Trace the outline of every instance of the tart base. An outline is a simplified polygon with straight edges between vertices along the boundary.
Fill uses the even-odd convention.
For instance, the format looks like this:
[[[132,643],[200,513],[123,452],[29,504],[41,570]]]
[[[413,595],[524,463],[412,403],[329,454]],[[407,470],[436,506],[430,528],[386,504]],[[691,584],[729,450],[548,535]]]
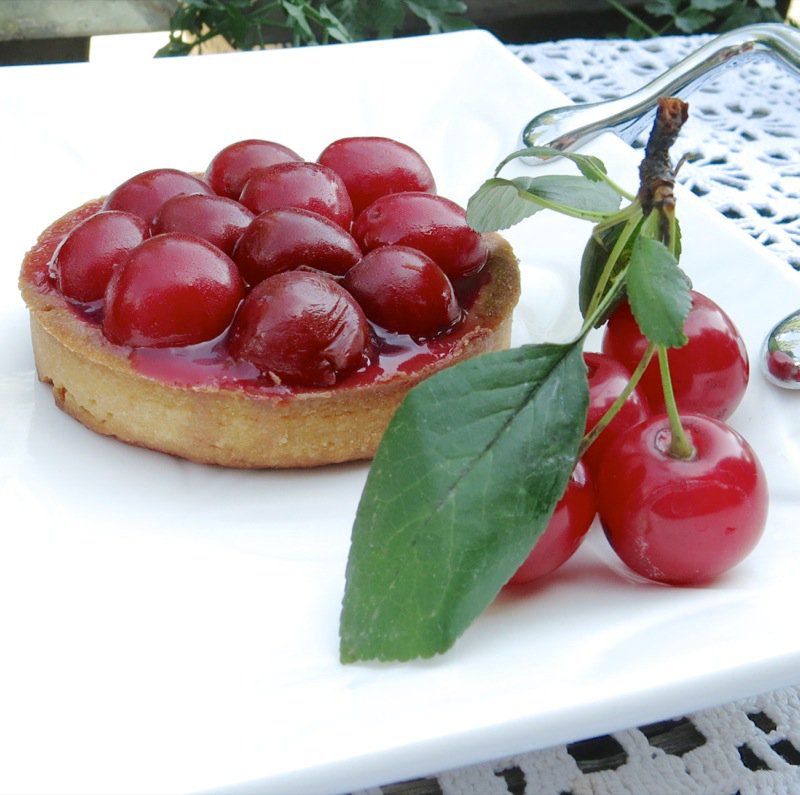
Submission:
[[[462,326],[457,343],[445,357],[412,372],[395,374],[387,380],[349,386],[344,384],[329,390],[301,390],[285,395],[217,386],[171,384],[143,374],[132,366],[126,349],[109,344],[98,327],[82,321],[57,292],[39,289],[23,267],[20,287],[30,310],[33,351],[39,380],[51,385],[56,405],[91,430],[133,444],[201,463],[242,468],[279,468],[310,467],[372,458],[389,421],[407,392],[419,381],[448,366],[483,353],[507,348],[510,342],[512,313],[520,292],[518,266],[510,246],[498,235],[490,235],[491,255],[486,267],[489,280],[481,289]]]

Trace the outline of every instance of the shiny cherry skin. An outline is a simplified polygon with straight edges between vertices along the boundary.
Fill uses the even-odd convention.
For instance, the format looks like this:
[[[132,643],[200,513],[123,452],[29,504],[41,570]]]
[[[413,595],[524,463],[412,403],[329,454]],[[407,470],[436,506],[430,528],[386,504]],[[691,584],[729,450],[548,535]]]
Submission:
[[[668,355],[672,385],[679,410],[688,413],[702,413],[718,419],[727,419],[739,404],[745,392],[749,377],[749,359],[743,340],[730,318],[713,300],[696,291],[691,291],[693,306],[683,327],[689,343],[681,347],[670,349]],[[628,369],[633,370],[641,359],[647,344],[637,325],[627,302],[622,302],[607,322],[602,343],[603,352],[622,362]],[[665,410],[659,363],[654,359],[645,372],[639,385],[653,412]]]
[[[627,386],[630,379],[630,373],[624,365],[606,354],[586,351],[584,358],[586,364],[589,387],[589,402],[585,429],[587,434],[607,412]],[[628,397],[609,423],[582,456],[591,473],[596,473],[604,455],[609,446],[620,433],[650,416],[650,411],[646,400],[637,388]]]
[[[155,217],[152,226],[153,235],[170,232],[189,234],[205,239],[230,256],[239,239],[255,216],[252,212],[238,202],[221,196],[200,194],[186,194],[173,197],[164,203]]]
[[[461,317],[461,311],[451,282],[435,262],[418,250],[402,246],[386,246],[375,249],[368,253],[345,274],[342,284],[357,300],[370,320],[388,331],[407,334],[417,339],[430,339],[452,328]]]
[[[756,546],[764,531],[768,507],[768,494],[765,474],[752,448],[738,433],[723,422],[700,414],[682,415],[682,423],[695,449],[694,455],[686,460],[674,457],[668,452],[671,436],[668,418],[660,413],[622,433],[607,452],[597,479],[598,512],[608,540],[620,559],[633,571],[648,579],[672,585],[695,585],[711,581],[741,562]]]
[[[578,461],[565,490],[541,536],[525,561],[508,581],[507,586],[524,585],[540,579],[560,568],[579,548],[590,528],[596,515],[596,502],[591,477],[583,462]]]
[[[371,354],[371,339],[367,320],[355,299],[329,276],[311,271],[289,271],[266,279],[253,288],[240,308],[229,335],[228,348],[234,359],[250,362],[275,383],[307,387],[330,387],[342,377],[365,366]]]
[[[467,225],[465,211],[455,203],[441,196],[423,192],[407,192],[391,194],[378,198],[358,216],[353,226],[353,236],[365,252],[384,245],[403,245],[418,249],[434,260],[452,280],[476,273],[486,264],[489,251],[485,238]]]
[[[344,182],[335,172],[319,164],[299,161],[282,163],[253,170],[243,187],[239,201],[256,214],[272,209],[288,207],[294,207],[313,211],[328,218],[349,232],[353,218],[353,207]]]
[[[353,204],[353,211],[356,216],[378,198],[389,193],[410,192],[423,192],[436,193],[436,184],[430,168],[418,152],[409,146],[389,138],[372,136],[342,138],[329,144],[318,157],[318,162],[332,169],[343,179]]]
[[[205,178],[216,194],[238,200],[245,183],[253,169],[269,166],[282,162],[303,160],[298,154],[289,148],[278,143],[259,139],[247,139],[227,145],[214,156],[205,173]]]
[[[233,257],[246,281],[252,286],[266,278],[281,272],[302,267],[312,268],[341,276],[361,258],[362,252],[352,237],[336,223],[316,213],[296,208],[281,208],[266,211],[255,218],[240,239],[233,253]]]
[[[174,233],[150,238],[137,247],[115,271],[106,289],[103,325],[104,335],[114,343],[136,347],[164,347],[188,345],[216,338],[228,327],[245,293],[244,285],[233,261],[217,248],[197,237]]]
[[[145,171],[130,178],[113,190],[104,201],[103,209],[125,211],[141,217],[150,228],[154,217],[164,202],[176,195],[200,193],[210,195],[214,192],[207,183],[188,173],[175,169],[163,168]]]
[[[92,302],[102,298],[115,266],[127,257],[128,253],[147,237],[147,228],[143,219],[129,213],[117,211],[101,211],[80,222],[58,245],[49,264],[49,272],[62,294],[71,299],[82,302]]]

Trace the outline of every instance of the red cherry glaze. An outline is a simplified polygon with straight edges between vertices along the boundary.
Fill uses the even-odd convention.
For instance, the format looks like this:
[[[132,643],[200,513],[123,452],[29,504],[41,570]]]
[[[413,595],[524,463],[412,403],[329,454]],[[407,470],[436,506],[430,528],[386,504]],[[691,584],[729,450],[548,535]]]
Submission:
[[[152,229],[153,235],[170,232],[190,234],[204,239],[230,255],[239,239],[254,217],[253,213],[238,202],[221,196],[200,194],[175,196],[164,203],[154,219]]]
[[[110,193],[104,202],[103,209],[125,211],[141,217],[150,226],[154,217],[164,202],[176,195],[201,193],[210,195],[214,192],[207,183],[188,173],[174,169],[153,169],[136,175],[125,181]]]
[[[692,307],[684,325],[684,331],[689,340],[683,347],[669,349],[668,356],[672,384],[679,411],[690,413],[700,413],[719,419],[725,419],[731,415],[742,399],[749,379],[749,362],[744,342],[730,318],[718,305],[705,295],[692,290]],[[629,369],[635,369],[648,343],[640,331],[627,302],[622,302],[610,317],[603,337],[602,348],[603,352],[619,360]],[[655,360],[650,363],[641,380],[639,386],[654,413],[665,410],[659,363]]]
[[[256,367],[244,361],[233,359],[228,351],[227,338],[224,334],[220,337],[191,345],[164,348],[142,347],[130,349],[129,359],[137,371],[150,378],[191,387],[197,386],[212,387],[222,390],[242,390],[252,394],[284,396],[315,388],[275,384],[271,379],[262,376]],[[475,329],[468,321],[457,325],[451,332],[431,340],[417,341],[406,335],[383,331],[374,338],[374,347],[369,366],[345,375],[337,385],[345,388],[385,382],[407,373],[412,373],[449,356],[463,344],[463,337]],[[44,295],[58,290],[48,273],[48,265],[58,244],[77,224],[100,211],[100,200],[87,203],[53,224],[42,236],[31,252],[25,266],[24,277]],[[479,273],[476,277],[459,281],[457,288],[461,307],[473,306],[479,292],[488,283],[485,274]],[[102,324],[102,311],[98,313],[93,303],[69,302],[68,307],[88,326],[97,326]]]
[[[352,204],[343,181],[336,173],[322,165],[306,162],[287,162],[253,170],[243,187],[239,201],[256,214],[270,209],[294,207],[313,211],[328,218],[349,232],[353,217]]]
[[[611,407],[630,381],[630,373],[624,365],[606,354],[586,352],[583,356],[587,366],[590,398],[586,421],[587,434]],[[650,415],[649,407],[643,395],[636,388],[628,397],[612,420],[594,441],[584,454],[583,459],[592,473],[596,474],[606,450],[618,435],[629,427],[642,421]]]
[[[403,245],[418,249],[434,260],[452,280],[476,273],[488,260],[488,247],[483,237],[468,226],[465,211],[451,200],[422,191],[390,194],[377,199],[359,215],[353,226],[353,236],[365,252],[384,245]]]
[[[147,235],[147,229],[143,219],[129,213],[114,211],[103,211],[91,216],[80,223],[60,242],[49,263],[49,272],[61,292],[70,299],[85,302],[92,302],[102,298],[114,267],[123,260],[131,250],[144,240]]]
[[[278,143],[259,139],[247,139],[230,144],[218,152],[211,161],[205,173],[205,178],[215,192],[219,195],[238,200],[251,171],[257,168],[269,166],[282,162],[303,160],[296,152]]]
[[[579,460],[571,476],[564,494],[557,504],[553,514],[544,531],[526,560],[508,582],[510,586],[527,584],[550,574],[566,562],[578,549],[591,526],[596,514],[594,489],[589,475],[583,464]]]
[[[336,275],[342,275],[361,258],[362,252],[350,235],[336,223],[316,213],[296,208],[282,208],[266,211],[256,217],[242,236],[233,253],[233,257],[246,281],[252,286],[272,275],[301,267],[315,268]]]
[[[408,334],[418,339],[431,338],[450,329],[460,318],[461,312],[452,284],[438,265],[423,253],[411,248],[400,246],[386,246],[372,250],[347,272],[342,284],[357,300],[370,320],[392,332]]]
[[[242,359],[253,364],[264,374],[276,382],[304,386],[333,386],[341,376],[367,366],[370,353],[370,336],[368,324],[362,310],[352,296],[328,276],[310,271],[294,271],[279,274],[261,282],[250,292],[237,315],[229,336],[229,350],[235,359]]]
[[[327,146],[318,158],[318,162],[332,169],[343,179],[353,204],[353,211],[356,216],[378,198],[386,194],[412,191],[436,193],[435,181],[431,170],[417,151],[405,144],[383,137],[351,137],[339,139]]]
[[[125,262],[115,270],[106,290],[103,329],[108,340],[121,345],[162,347],[190,345],[214,338],[228,327],[245,292],[243,283],[233,261],[218,249],[200,238],[179,234],[164,234],[149,239],[132,251]]]

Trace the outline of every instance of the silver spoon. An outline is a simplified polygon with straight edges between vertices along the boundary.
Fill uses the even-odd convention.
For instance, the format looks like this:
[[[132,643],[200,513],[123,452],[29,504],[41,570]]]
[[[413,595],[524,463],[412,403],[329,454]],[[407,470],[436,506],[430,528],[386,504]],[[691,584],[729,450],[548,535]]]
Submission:
[[[522,130],[522,142],[525,147],[545,146],[562,151],[569,151],[605,132],[614,132],[630,145],[652,123],[658,98],[662,96],[677,96],[684,98],[704,82],[720,67],[731,67],[755,56],[769,55],[791,70],[800,73],[800,32],[787,25],[776,23],[766,23],[746,26],[717,36],[645,86],[621,98],[593,103],[560,107],[543,112],[532,119]],[[761,370],[771,383],[790,389],[800,389],[800,309],[779,322],[766,337],[761,350]]]
[[[768,334],[763,344],[760,357],[762,372],[770,382],[784,388],[791,389],[800,389],[800,309],[789,315],[777,324]]]
[[[640,133],[652,124],[658,99],[662,96],[676,96],[684,98],[705,81],[720,67],[730,67],[756,56],[771,56],[789,69],[800,72],[800,31],[782,23],[764,23],[745,26],[717,36],[643,87],[623,97],[599,102],[560,107],[543,112],[529,121],[522,131],[522,142],[525,147],[546,146],[562,151],[568,151],[606,131],[614,132],[628,143],[632,143]]]

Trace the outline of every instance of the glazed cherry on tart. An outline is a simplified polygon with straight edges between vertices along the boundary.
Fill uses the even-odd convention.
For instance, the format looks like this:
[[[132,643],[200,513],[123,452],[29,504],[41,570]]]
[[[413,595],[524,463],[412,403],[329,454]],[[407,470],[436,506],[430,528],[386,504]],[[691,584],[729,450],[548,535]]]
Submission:
[[[262,281],[249,293],[237,316],[229,337],[229,349],[234,357],[254,364],[263,374],[277,383],[287,381],[292,384],[306,386],[331,386],[344,375],[364,367],[369,361],[371,342],[369,328],[362,309],[349,293],[328,276],[308,271],[295,270],[276,275]]]
[[[479,235],[466,226],[464,210],[427,190],[436,190],[424,161],[406,146],[381,139],[346,139],[327,148],[326,162],[306,162],[285,145],[249,138],[227,146],[212,158],[203,178],[175,169],[155,169],[135,175],[102,199],[89,202],[48,227],[24,261],[19,285],[31,311],[31,332],[39,379],[51,384],[57,404],[92,430],[136,444],[198,461],[237,467],[307,467],[372,457],[395,408],[414,385],[444,367],[509,345],[512,311],[519,295],[519,272],[511,249],[498,235]],[[362,225],[371,250],[366,252],[351,233],[354,207],[350,193],[371,202]],[[383,198],[424,195],[424,199],[378,209],[390,224],[373,224],[369,210]],[[406,238],[397,245],[379,236],[395,223]],[[355,168],[360,152],[367,171]],[[415,192],[376,195],[409,188]]]
[[[106,289],[102,331],[109,340],[119,345],[160,347],[190,345],[217,337],[229,326],[236,310],[245,293],[243,282],[235,265],[223,252],[200,238],[176,233],[159,235],[149,239],[133,250],[115,271]]]
[[[342,284],[356,298],[370,320],[388,331],[410,335],[419,339],[432,338],[454,326],[460,318],[461,310],[451,282],[435,262],[418,250],[402,246],[386,246],[371,250],[345,274]]]
[[[176,169],[162,168],[143,172],[129,179],[112,191],[103,203],[103,209],[125,211],[141,217],[149,227],[158,211],[167,200],[177,195],[201,193],[212,196],[213,192],[209,184],[190,174]]]
[[[342,276],[362,258],[362,251],[351,236],[341,227],[329,219],[314,212],[297,208],[277,208],[258,215],[242,235],[233,252],[233,257],[246,281],[252,286],[272,275],[300,267],[309,267]]]
[[[153,221],[152,230],[153,235],[174,232],[194,235],[203,238],[230,256],[241,236],[249,226],[254,217],[253,213],[241,204],[226,197],[201,194],[180,194],[169,199],[161,206]]]
[[[464,209],[445,197],[423,192],[409,192],[385,195],[374,201],[358,216],[353,226],[353,236],[365,252],[384,245],[403,245],[418,249],[433,259],[451,279],[458,279],[476,273],[485,265],[488,255],[486,239],[468,226]]]
[[[681,422],[693,448],[692,455],[681,457],[671,453],[672,430],[666,415],[656,415],[622,433],[608,450],[597,480],[598,512],[607,537],[614,551],[630,569],[648,579],[675,585],[706,584],[743,560],[758,543],[766,523],[768,496],[765,473],[750,445],[735,431],[721,421],[698,414],[683,414]]]
[[[669,349],[668,356],[673,389],[678,407],[681,411],[702,413],[720,419],[727,419],[739,404],[745,392],[749,377],[749,360],[742,337],[724,310],[708,297],[696,291],[691,291],[692,307],[683,327],[689,343],[681,347]],[[602,341],[603,352],[618,360],[632,371],[640,361],[648,342],[641,333],[627,302],[623,302],[610,317]],[[638,386],[654,412],[664,410],[664,399],[658,362],[654,360],[650,363]]]
[[[353,207],[344,183],[335,172],[319,164],[306,162],[287,162],[253,170],[244,185],[238,201],[256,214],[272,209],[295,207],[315,212],[328,218],[349,232],[353,217]]]
[[[96,213],[78,224],[59,244],[49,264],[49,273],[65,296],[80,302],[92,302],[102,298],[115,266],[119,262],[147,237],[147,228],[143,219],[129,213],[117,211],[106,211]]]
[[[318,158],[318,162],[339,174],[346,186],[352,201],[355,216],[380,197],[389,193],[416,192],[436,193],[435,179],[428,165],[416,150],[405,144],[383,137],[350,137],[337,140],[326,147]]]
[[[275,142],[258,139],[247,139],[227,145],[214,156],[205,172],[204,178],[216,194],[238,200],[245,183],[254,169],[270,166],[282,162],[302,160],[301,156],[288,147]]]

